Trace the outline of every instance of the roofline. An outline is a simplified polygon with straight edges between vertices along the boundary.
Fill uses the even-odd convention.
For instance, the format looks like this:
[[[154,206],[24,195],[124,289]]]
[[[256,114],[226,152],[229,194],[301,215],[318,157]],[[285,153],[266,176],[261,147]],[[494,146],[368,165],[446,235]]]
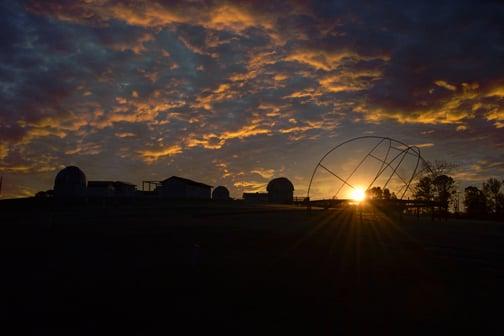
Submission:
[[[171,179],[175,179],[188,184],[195,185],[202,187],[209,188],[213,188],[213,186],[205,184],[205,183],[198,182],[190,179],[184,178],[177,176],[172,176],[170,177],[165,179],[159,182],[162,184]]]

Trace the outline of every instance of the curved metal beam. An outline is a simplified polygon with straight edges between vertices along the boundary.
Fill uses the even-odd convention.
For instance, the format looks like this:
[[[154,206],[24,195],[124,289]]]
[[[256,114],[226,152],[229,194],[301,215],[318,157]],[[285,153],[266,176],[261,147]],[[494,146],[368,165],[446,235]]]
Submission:
[[[347,181],[348,181],[361,166],[369,156],[373,153],[376,148],[382,144],[385,139],[381,139],[368,153],[368,154],[363,157],[363,158],[359,163],[353,170],[349,176],[344,180]],[[343,183],[336,192],[333,198],[336,198],[339,193],[343,187],[344,185]]]
[[[343,182],[353,188],[356,188],[347,182],[370,155],[375,159],[379,159],[372,154],[377,147],[385,141],[388,140],[389,144],[387,150],[384,160],[381,160],[381,165],[375,177],[368,188],[368,190],[383,173],[389,167],[392,169],[391,165],[398,157],[402,155],[402,157],[387,180],[386,185],[389,183],[393,175],[397,175],[404,183],[405,188],[401,198],[402,199],[410,188],[411,183],[418,174],[425,169],[425,168],[418,172],[418,168],[421,161],[426,164],[426,169],[431,170],[426,160],[421,156],[419,147],[408,145],[401,141],[387,137],[373,136],[360,136],[345,141],[335,146],[323,155],[313,170],[310,180],[307,193],[307,198],[309,200],[312,183],[319,167],[321,167],[329,172]],[[379,139],[378,144],[373,147],[352,172],[349,177],[345,180],[335,174],[322,164],[323,160],[330,154],[337,149],[348,143],[364,139]],[[397,170],[401,165],[406,155],[412,155],[418,158],[413,172],[407,183],[397,172]],[[388,163],[386,162],[390,153],[391,148],[401,151]],[[395,143],[405,147],[405,149],[401,149],[391,145]],[[335,196],[339,193],[343,186],[342,183]],[[402,186],[399,190],[402,190]]]

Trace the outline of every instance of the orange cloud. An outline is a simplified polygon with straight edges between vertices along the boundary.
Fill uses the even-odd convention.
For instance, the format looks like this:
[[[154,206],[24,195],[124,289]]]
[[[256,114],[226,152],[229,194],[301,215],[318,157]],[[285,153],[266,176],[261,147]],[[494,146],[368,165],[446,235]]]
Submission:
[[[391,58],[387,55],[367,56],[360,55],[354,51],[346,50],[335,51],[315,50],[306,49],[304,50],[297,50],[288,55],[283,59],[286,61],[292,61],[309,65],[318,70],[330,71],[336,69],[341,64],[344,59],[363,60],[372,60],[379,59],[387,61]]]
[[[486,94],[487,97],[504,97],[504,85],[500,85],[502,86],[497,86],[490,89]]]
[[[158,124],[163,122],[156,119],[161,113],[175,117],[178,115],[169,113],[171,109],[183,106],[186,103],[182,101],[168,101],[158,96],[156,92],[150,97],[145,99],[135,98],[134,93],[132,98],[122,97],[116,97],[116,104],[112,110],[107,113],[99,113],[90,124],[95,127],[101,129],[112,126],[116,123],[123,122],[133,123],[140,122],[145,122],[151,124]]]
[[[0,143],[0,160],[2,160],[6,158],[9,152],[9,149],[7,145],[2,143],[1,145]]]
[[[394,120],[401,123],[443,124],[459,124],[466,120],[475,118],[477,109],[473,108],[467,108],[467,105],[473,106],[480,101],[481,95],[478,83],[461,83],[461,90],[454,91],[450,90],[454,93],[447,98],[442,100],[433,106],[425,107],[428,103],[419,101],[417,109],[408,111],[397,108],[393,109],[378,107],[368,107],[361,105],[354,108],[354,111],[364,113],[367,121],[376,122],[387,120]]]
[[[494,125],[498,128],[503,128],[504,126],[504,108],[497,106],[496,106],[492,108],[485,114],[486,119],[490,121],[494,121]]]
[[[450,84],[443,80],[442,80],[435,81],[435,84],[440,87],[442,87],[450,91],[456,91],[457,89],[458,88],[454,85]]]
[[[430,148],[434,146],[434,143],[423,143],[419,144],[417,144],[413,145],[419,148]]]
[[[132,51],[136,54],[140,54],[146,50],[145,43],[146,43],[155,39],[154,35],[147,33],[145,33],[141,36],[135,41],[133,43],[117,42],[108,45],[108,47],[114,50],[121,51],[131,50]]]
[[[265,179],[269,179],[272,178],[275,173],[275,170],[273,169],[258,168],[251,170],[251,173],[254,173],[259,175],[263,178]]]
[[[236,97],[237,93],[232,90],[230,84],[226,83],[221,84],[214,90],[209,93],[208,92],[196,97],[196,102],[192,106],[196,108],[202,108],[207,110],[211,110],[213,103],[232,99]]]
[[[203,147],[207,149],[218,149],[222,148],[227,141],[233,139],[241,139],[258,135],[271,133],[271,130],[260,126],[257,122],[253,122],[249,125],[246,125],[236,130],[232,131],[225,131],[218,134],[212,133],[208,133],[203,135],[199,137],[192,133],[185,141],[186,146],[191,147]]]
[[[106,24],[112,20],[123,21],[130,25],[145,27],[163,27],[178,24],[189,24],[200,25],[208,29],[221,30],[228,30],[236,32],[241,32],[251,27],[260,27],[266,30],[272,30],[276,21],[276,14],[269,12],[261,12],[254,9],[250,6],[242,5],[238,6],[232,3],[219,3],[205,4],[198,2],[169,2],[165,5],[158,2],[144,0],[135,2],[114,2],[106,0],[100,1],[79,1],[62,7],[57,1],[50,1],[42,3],[33,1],[27,7],[34,12],[53,16],[62,21],[68,21],[83,24]]]
[[[381,71],[375,70],[369,70],[367,71],[343,71],[339,74],[335,75],[326,76],[320,79],[319,78],[319,83],[322,88],[326,91],[336,93],[336,92],[353,91],[358,91],[367,89],[371,85],[372,81],[379,79],[382,77]]]
[[[146,163],[151,164],[158,160],[159,159],[165,157],[170,157],[183,152],[182,147],[178,145],[173,145],[166,147],[156,150],[143,150],[139,151],[139,153],[143,158]]]
[[[266,186],[264,182],[250,181],[238,181],[233,183],[234,187],[235,187],[244,191],[245,192],[257,192],[264,191]]]
[[[102,145],[98,143],[87,143],[83,144],[78,144],[74,149],[68,150],[64,154],[71,155],[77,155],[75,154],[82,155],[96,155],[100,153],[101,153]]]

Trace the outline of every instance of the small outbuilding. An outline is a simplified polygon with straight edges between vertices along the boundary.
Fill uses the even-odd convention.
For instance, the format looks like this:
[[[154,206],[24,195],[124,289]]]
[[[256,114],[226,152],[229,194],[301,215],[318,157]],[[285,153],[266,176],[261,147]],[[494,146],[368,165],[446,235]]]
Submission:
[[[87,181],[86,176],[82,170],[75,166],[68,166],[61,170],[56,176],[54,184],[54,193],[55,197],[60,198],[75,198],[82,197],[86,196],[87,186]]]
[[[229,200],[230,198],[229,194],[230,195],[229,191],[226,187],[222,186],[219,186],[215,188],[212,193],[212,199],[215,200]]]
[[[293,197],[294,187],[292,183],[287,178],[283,177],[279,177],[274,179],[269,182],[267,186],[268,196],[268,201],[271,203],[285,204],[289,204],[293,202]]]
[[[191,199],[210,199],[212,186],[203,183],[180,177],[177,176],[173,176],[160,182],[160,185],[155,189],[160,197],[168,198]]]

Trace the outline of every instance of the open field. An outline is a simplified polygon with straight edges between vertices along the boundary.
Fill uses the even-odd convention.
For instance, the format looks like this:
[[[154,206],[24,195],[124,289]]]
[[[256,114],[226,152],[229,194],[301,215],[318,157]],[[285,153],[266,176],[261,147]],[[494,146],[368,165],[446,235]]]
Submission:
[[[434,221],[376,213],[364,213],[362,217],[354,211],[313,210],[309,216],[303,207],[253,206],[236,203],[211,204],[155,203],[71,206],[60,208],[25,201],[7,202],[0,202],[2,283],[1,317],[21,331],[30,331],[34,334],[53,333],[56,329],[69,334],[94,334],[97,330],[118,333],[155,334],[183,329],[187,332],[217,330],[239,334],[306,332],[310,334],[326,334],[341,330],[348,334],[397,331],[419,332],[499,330],[504,302],[504,224],[487,222]]]

